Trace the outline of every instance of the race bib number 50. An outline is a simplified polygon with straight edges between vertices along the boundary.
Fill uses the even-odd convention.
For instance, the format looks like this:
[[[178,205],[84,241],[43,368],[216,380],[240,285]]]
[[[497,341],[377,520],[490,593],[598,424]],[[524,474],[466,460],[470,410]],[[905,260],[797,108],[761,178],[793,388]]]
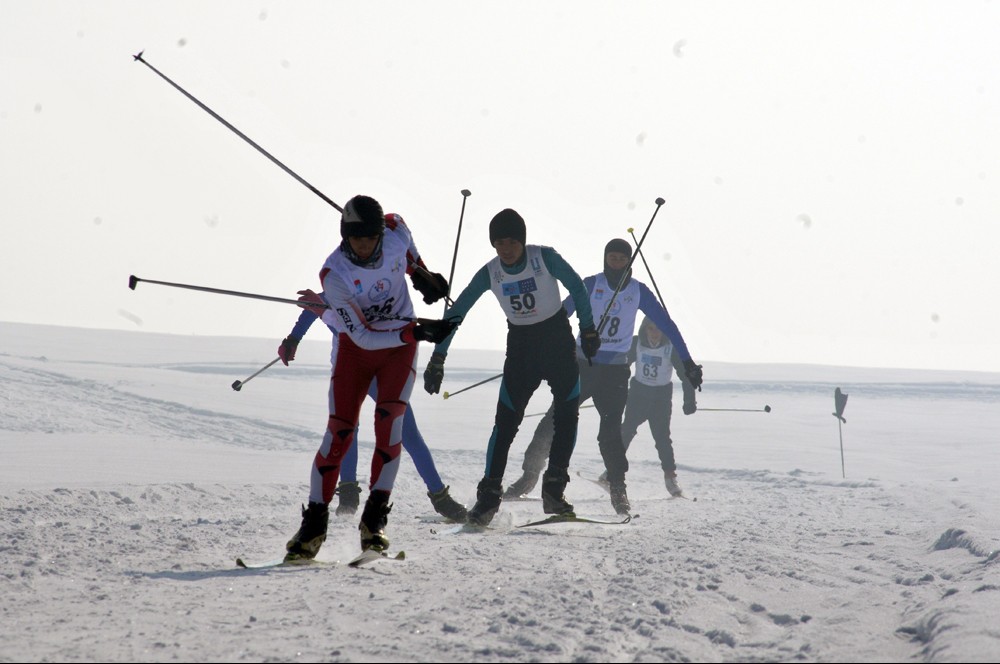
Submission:
[[[522,312],[534,310],[536,303],[535,291],[538,289],[533,277],[515,282],[502,284],[501,289],[504,296],[509,298],[510,307],[513,312]]]

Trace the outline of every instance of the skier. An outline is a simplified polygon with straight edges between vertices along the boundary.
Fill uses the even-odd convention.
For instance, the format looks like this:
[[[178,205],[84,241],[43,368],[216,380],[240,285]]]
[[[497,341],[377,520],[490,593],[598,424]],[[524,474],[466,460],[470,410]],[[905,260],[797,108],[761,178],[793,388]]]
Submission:
[[[499,509],[502,497],[501,485],[510,446],[524,416],[525,407],[542,380],[548,383],[554,398],[553,435],[542,485],[543,511],[548,514],[570,514],[574,508],[563,496],[569,477],[567,471],[575,443],[578,415],[579,374],[574,355],[575,343],[567,312],[562,305],[558,283],[562,283],[576,304],[583,354],[592,358],[600,346],[584,284],[572,267],[551,247],[526,244],[526,226],[520,214],[509,208],[496,214],[489,224],[489,239],[498,256],[480,269],[447,312],[447,316],[463,319],[482,294],[491,289],[508,319],[507,349],[492,435],[489,442],[484,476],[477,487],[477,501],[469,513],[469,522],[476,525],[487,525]],[[438,393],[443,379],[445,359],[453,334],[436,346],[424,373],[425,389],[430,394]]]
[[[398,468],[401,423],[414,382],[417,341],[442,342],[457,325],[447,320],[412,320],[413,307],[404,275],[411,273],[414,287],[424,295],[426,301],[434,302],[446,296],[449,288],[444,277],[419,266],[419,256],[408,228],[398,214],[385,215],[380,204],[369,196],[355,196],[344,206],[340,225],[341,243],[326,260],[320,272],[323,297],[310,290],[300,291],[302,305],[336,330],[339,336],[332,371],[327,429],[312,466],[308,507],[302,509],[302,526],[287,544],[286,560],[314,559],[326,537],[329,512],[344,455],[354,442],[361,405],[373,381],[377,380],[375,419],[376,447],[372,462],[370,490],[359,524],[361,548],[383,551],[390,545],[384,531],[391,507],[389,499]]]
[[[437,470],[432,455],[417,426],[412,410],[412,406],[408,404],[403,420],[402,439],[402,449],[409,454],[428,490],[428,496],[436,512],[452,521],[465,522],[467,517],[467,509],[451,497],[450,488],[444,484]],[[358,445],[354,444],[347,450],[340,468],[340,481],[335,491],[339,498],[336,515],[354,515],[359,507],[361,488],[357,479]],[[277,353],[285,365],[294,360],[298,344],[312,325],[318,318],[312,311],[304,310],[290,333],[281,343]],[[334,328],[329,327],[334,332],[331,361],[336,362],[339,335]],[[377,400],[377,384],[374,380],[368,389],[368,396],[373,400]],[[417,260],[418,265],[423,266],[422,260]]]
[[[604,248],[603,272],[584,278],[593,311],[602,311],[601,349],[591,361],[582,351],[578,357],[580,372],[580,402],[592,397],[600,418],[598,444],[605,465],[613,509],[620,514],[627,514],[630,510],[625,481],[628,465],[621,437],[622,418],[627,399],[629,374],[627,354],[631,344],[637,311],[643,311],[670,340],[683,360],[685,374],[693,387],[700,389],[703,369],[692,359],[682,335],[667,311],[645,285],[632,277],[629,265],[632,253],[632,246],[624,239],[611,239]],[[536,427],[531,443],[526,450],[522,476],[507,488],[505,498],[516,498],[529,492],[535,485],[546,454],[553,440],[553,411],[551,407]],[[574,302],[567,300],[563,303],[568,312],[572,314]]]
[[[687,376],[680,355],[649,317],[645,317],[639,327],[638,335],[633,338],[628,360],[635,363],[634,374],[630,381],[626,406],[621,431],[623,447],[627,451],[641,424],[647,422],[659,456],[664,474],[665,486],[672,497],[682,496],[682,491],[676,479],[676,464],[670,432],[673,387],[672,378],[674,369],[680,379],[683,392],[683,414],[690,415],[697,411],[696,391]]]

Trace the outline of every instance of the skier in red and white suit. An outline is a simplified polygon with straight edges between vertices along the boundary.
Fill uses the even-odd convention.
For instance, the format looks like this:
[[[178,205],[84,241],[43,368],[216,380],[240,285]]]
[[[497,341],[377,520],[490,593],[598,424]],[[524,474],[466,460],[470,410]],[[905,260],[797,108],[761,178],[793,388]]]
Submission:
[[[384,550],[389,546],[384,530],[391,507],[388,502],[398,469],[403,418],[413,386],[418,341],[442,341],[456,326],[448,321],[413,321],[414,311],[405,277],[409,272],[415,288],[422,293],[429,304],[447,296],[448,284],[442,275],[428,272],[421,261],[409,229],[398,214],[385,215],[379,203],[368,196],[355,196],[345,205],[341,221],[342,243],[326,260],[320,274],[323,290],[322,297],[310,290],[300,291],[302,306],[316,313],[339,334],[330,387],[328,426],[311,471],[309,506],[303,510],[302,527],[288,543],[286,559],[313,558],[325,540],[329,504],[333,498],[343,456],[354,442],[361,406],[374,379],[377,384],[375,427],[376,449],[372,459],[370,492],[359,525],[362,549]]]

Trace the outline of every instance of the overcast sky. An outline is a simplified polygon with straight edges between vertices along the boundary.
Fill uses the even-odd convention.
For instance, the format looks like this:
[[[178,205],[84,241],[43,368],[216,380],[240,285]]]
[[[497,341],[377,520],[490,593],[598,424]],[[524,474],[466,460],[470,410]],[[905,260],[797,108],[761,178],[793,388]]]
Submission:
[[[405,217],[430,268],[449,274],[464,189],[470,189],[453,287],[456,294],[492,254],[485,227],[498,210],[512,206],[526,218],[529,242],[555,246],[584,277],[600,270],[603,245],[613,237],[641,236],[660,196],[666,199],[643,248],[665,302],[698,361],[779,362],[1000,371],[1000,313],[996,304],[1000,239],[1000,2],[502,2],[0,2],[0,320],[185,334],[283,338],[298,314],[293,306],[142,284],[130,292],[128,276],[284,296],[318,285],[317,270],[338,241],[339,213],[130,56],[144,49],[146,59],[337,203],[364,192]],[[453,348],[503,348],[506,325],[495,301],[482,299],[457,336]],[[442,307],[418,304],[418,315],[437,317]],[[643,264],[636,263],[635,276],[652,286]]]

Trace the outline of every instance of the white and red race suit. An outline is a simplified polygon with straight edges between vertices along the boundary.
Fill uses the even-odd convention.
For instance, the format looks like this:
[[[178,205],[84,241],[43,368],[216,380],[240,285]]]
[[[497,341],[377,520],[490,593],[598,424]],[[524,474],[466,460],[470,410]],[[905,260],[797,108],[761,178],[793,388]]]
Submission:
[[[371,468],[370,490],[391,492],[398,469],[403,418],[414,383],[417,346],[415,341],[406,342],[400,336],[414,312],[406,278],[412,264],[423,265],[408,228],[399,215],[388,213],[379,256],[362,266],[352,262],[340,246],[327,258],[320,273],[324,299],[329,306],[321,319],[338,333],[329,393],[329,418],[322,444],[315,457],[310,486],[310,502],[328,503],[332,500],[344,455],[353,444],[361,407],[373,380],[378,381],[374,424],[376,445]]]

